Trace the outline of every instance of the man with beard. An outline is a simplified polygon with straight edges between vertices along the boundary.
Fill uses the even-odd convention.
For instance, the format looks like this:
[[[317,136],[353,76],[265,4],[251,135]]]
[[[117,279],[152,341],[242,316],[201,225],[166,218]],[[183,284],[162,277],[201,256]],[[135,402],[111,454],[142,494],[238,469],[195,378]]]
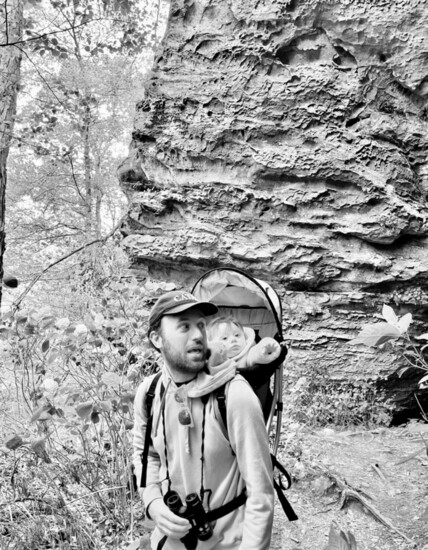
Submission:
[[[138,388],[135,401],[134,446],[134,466],[146,512],[146,517],[153,522],[154,530],[151,539],[151,550],[193,549],[197,546],[199,550],[269,550],[273,516],[273,476],[267,435],[260,403],[248,383],[239,375],[219,373],[218,377],[208,374],[206,363],[208,355],[205,317],[217,313],[217,307],[211,303],[198,301],[191,293],[174,291],[160,297],[150,313],[148,337],[151,343],[162,355],[161,374],[148,377]],[[227,426],[223,425],[215,390],[224,385],[227,405]],[[203,509],[196,506],[197,514],[193,516],[191,502],[201,501]],[[172,506],[173,502],[181,502],[183,506]]]

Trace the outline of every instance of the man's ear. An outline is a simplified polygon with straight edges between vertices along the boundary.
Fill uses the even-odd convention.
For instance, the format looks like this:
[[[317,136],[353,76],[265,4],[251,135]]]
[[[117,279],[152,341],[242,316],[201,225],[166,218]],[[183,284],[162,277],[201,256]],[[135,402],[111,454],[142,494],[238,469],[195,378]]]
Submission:
[[[162,346],[162,338],[160,334],[156,331],[151,331],[149,335],[149,339],[152,344],[157,350],[161,350]]]

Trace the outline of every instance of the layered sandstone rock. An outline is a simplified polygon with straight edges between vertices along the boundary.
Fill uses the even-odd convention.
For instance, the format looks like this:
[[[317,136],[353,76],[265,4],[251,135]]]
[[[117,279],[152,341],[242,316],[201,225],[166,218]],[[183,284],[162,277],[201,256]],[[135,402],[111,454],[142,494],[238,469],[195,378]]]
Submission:
[[[391,356],[374,356],[371,351],[349,347],[346,342],[387,303],[400,312],[410,311],[421,321],[428,308],[427,202],[428,188],[428,32],[428,6],[424,0],[218,0],[173,0],[168,29],[147,88],[146,99],[138,105],[130,155],[119,171],[122,184],[130,199],[129,217],[123,228],[124,242],[140,274],[189,286],[209,267],[233,265],[271,282],[284,300],[284,329],[291,344],[289,369],[321,362],[333,377],[345,378],[357,371],[377,376],[390,370]]]

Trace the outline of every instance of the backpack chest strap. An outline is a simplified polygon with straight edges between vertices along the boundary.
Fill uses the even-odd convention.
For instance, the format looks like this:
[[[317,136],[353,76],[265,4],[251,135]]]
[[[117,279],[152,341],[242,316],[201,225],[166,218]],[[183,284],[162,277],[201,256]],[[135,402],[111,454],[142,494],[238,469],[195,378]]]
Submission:
[[[245,488],[239,495],[220,507],[213,510],[210,510],[206,513],[207,519],[210,522],[215,521],[225,516],[244,504],[245,504],[247,497]]]

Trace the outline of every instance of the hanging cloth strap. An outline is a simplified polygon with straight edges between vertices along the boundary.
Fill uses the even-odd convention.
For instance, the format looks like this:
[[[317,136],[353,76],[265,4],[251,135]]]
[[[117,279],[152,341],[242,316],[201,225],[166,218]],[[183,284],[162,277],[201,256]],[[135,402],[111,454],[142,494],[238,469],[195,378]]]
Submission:
[[[284,494],[284,491],[290,487],[292,482],[289,474],[284,467],[277,459],[272,453],[271,455],[272,464],[274,469],[276,468],[280,473],[277,480],[274,478],[273,482],[275,490],[284,512],[286,515],[289,521],[296,521],[298,517],[295,512],[288,500]],[[288,484],[285,486],[282,480],[282,476],[284,476]]]

